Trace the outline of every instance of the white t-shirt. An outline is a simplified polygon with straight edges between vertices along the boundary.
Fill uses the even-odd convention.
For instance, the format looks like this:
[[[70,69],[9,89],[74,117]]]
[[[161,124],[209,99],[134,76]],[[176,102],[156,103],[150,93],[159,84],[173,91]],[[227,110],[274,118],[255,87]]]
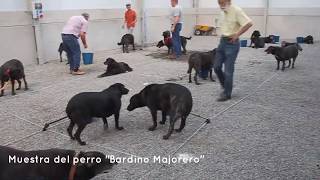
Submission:
[[[72,34],[78,37],[79,37],[80,32],[87,32],[88,26],[88,21],[82,16],[72,16],[68,21],[64,27],[62,33],[65,34]]]
[[[182,9],[180,5],[176,5],[176,6],[172,8],[171,13],[172,18],[171,21],[173,25],[174,21],[174,17],[179,16],[180,18],[178,22],[179,23],[183,23]]]

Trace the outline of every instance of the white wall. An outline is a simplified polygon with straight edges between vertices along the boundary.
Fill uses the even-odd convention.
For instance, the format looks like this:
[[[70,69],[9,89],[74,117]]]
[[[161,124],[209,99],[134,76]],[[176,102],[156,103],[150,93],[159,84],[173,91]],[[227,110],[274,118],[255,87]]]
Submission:
[[[320,7],[320,0],[270,0],[270,7],[273,8],[309,8],[307,7],[311,8]]]
[[[233,0],[232,2],[236,4],[241,7],[264,7],[265,0]],[[199,7],[202,8],[217,8],[219,7],[218,2],[218,0],[199,0]]]
[[[145,7],[148,8],[167,8],[171,7],[171,3],[170,0],[145,0]],[[179,4],[184,8],[192,8],[193,2],[193,0],[179,0]]]
[[[54,60],[58,59],[57,49],[61,39],[60,34],[63,26],[70,16],[79,14],[84,11],[89,12],[91,16],[89,24],[88,36],[89,48],[94,51],[102,54],[111,49],[121,49],[116,44],[125,32],[120,27],[123,21],[124,9],[126,3],[131,2],[139,15],[139,21],[135,33],[136,42],[140,43],[142,38],[141,29],[141,16],[139,6],[141,9],[142,0],[41,0],[44,4],[44,18],[40,22],[42,32],[41,33],[44,61]],[[1,0],[0,13],[0,38],[4,43],[0,43],[0,63],[12,58],[19,58],[26,64],[36,64],[36,57],[35,44],[31,17],[31,13],[26,11],[28,6],[28,0]],[[314,35],[315,39],[320,39],[318,24],[320,24],[320,0],[270,0],[270,6],[267,33],[280,35],[283,39],[294,39],[298,36]],[[170,10],[170,0],[145,0],[146,16],[146,43],[154,43],[158,41],[162,38],[162,31],[169,30],[170,26],[169,14]],[[219,17],[220,10],[218,7],[217,0],[200,0],[200,9],[192,9],[193,0],[180,0],[179,2],[184,9],[184,19],[185,21],[181,35],[189,36],[192,35],[197,18],[199,24],[205,24],[214,25],[214,20]],[[242,7],[254,21],[254,27],[242,37],[249,37],[252,30],[257,29],[263,32],[264,26],[264,10],[263,6],[266,0],[234,0],[232,1]]]
[[[272,8],[293,8],[316,7],[320,7],[320,0],[269,0],[271,9]],[[231,1],[241,7],[264,7],[264,2],[265,4],[266,0],[233,0]],[[216,0],[199,0],[200,2],[199,1],[200,8],[217,8],[219,7],[217,2],[219,2]]]
[[[0,3],[0,11],[24,11],[28,9],[28,7],[27,0],[1,0]]]
[[[75,0],[42,0],[43,4],[43,7],[45,11],[58,10],[68,10],[87,9],[110,9],[125,8],[126,3],[132,3],[133,7],[134,7],[137,0]]]

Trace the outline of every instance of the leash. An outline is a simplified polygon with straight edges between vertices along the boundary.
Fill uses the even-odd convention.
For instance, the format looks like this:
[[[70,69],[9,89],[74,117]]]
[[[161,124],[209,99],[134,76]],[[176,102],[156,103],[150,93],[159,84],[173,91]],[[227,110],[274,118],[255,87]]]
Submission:
[[[43,128],[42,131],[46,131],[50,125],[58,122],[67,118],[67,116],[66,116],[64,117],[63,117],[57,120],[47,123],[46,122]]]
[[[75,164],[73,160],[76,158],[80,158],[79,157],[80,152],[75,152],[75,156],[74,154],[71,166],[69,173],[68,180],[74,180],[74,179],[76,172],[77,168],[77,164]]]
[[[207,121],[203,122],[207,124],[211,123],[211,120],[208,118],[202,116],[194,113],[189,113],[192,115],[196,117],[198,117]]]

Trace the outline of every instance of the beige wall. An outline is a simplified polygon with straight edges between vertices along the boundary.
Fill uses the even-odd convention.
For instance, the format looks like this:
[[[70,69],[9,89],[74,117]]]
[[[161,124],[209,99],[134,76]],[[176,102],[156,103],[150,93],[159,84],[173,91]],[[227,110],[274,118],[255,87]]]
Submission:
[[[281,39],[294,39],[298,36],[303,36],[312,35],[316,40],[320,39],[320,30],[319,26],[320,20],[320,8],[305,8],[301,9],[295,8],[270,8],[268,14],[267,35],[271,34],[280,35]],[[261,33],[264,33],[264,8],[244,8],[245,12],[253,19],[254,25],[249,31],[242,36],[244,38],[249,38],[253,30],[260,30]],[[197,24],[202,24],[215,25],[214,20],[220,17],[220,10],[217,8],[200,8],[198,11],[198,20]]]
[[[0,48],[0,64],[3,64],[4,62],[14,58],[21,60],[25,64],[36,64],[36,50],[35,46],[34,33],[31,20],[31,14],[23,12],[0,12],[0,41],[1,39]]]
[[[125,31],[121,29],[123,18],[124,9],[105,9],[103,10],[77,10],[55,11],[49,11],[45,12],[45,17],[40,21],[42,49],[44,61],[58,60],[58,55],[57,50],[58,46],[61,41],[60,33],[64,24],[70,16],[80,14],[84,11],[89,12],[91,16],[88,33],[88,37],[89,49],[96,52],[97,56],[102,57],[108,56],[109,50],[116,49],[120,51],[120,47],[116,44]],[[34,34],[32,25],[31,14],[27,12],[19,11],[21,12],[0,12],[0,37],[2,41],[0,44],[0,64],[12,58],[17,58],[21,60],[26,64],[36,64],[36,51]],[[294,39],[298,36],[305,36],[310,34],[314,36],[316,40],[320,38],[319,30],[320,18],[320,8],[286,9],[277,9],[273,8],[269,10],[267,34],[275,34],[279,35],[284,39]],[[162,32],[170,29],[169,9],[163,8],[147,9],[145,13],[146,17],[146,43],[154,43],[162,39]],[[185,36],[189,36],[193,34],[194,26],[196,23],[214,25],[215,18],[219,18],[220,10],[217,8],[206,8],[194,9],[184,9],[184,26],[181,34]],[[253,30],[257,29],[264,33],[264,8],[247,8],[244,9],[253,20],[255,25],[249,32],[243,35],[243,38],[248,38]],[[141,28],[141,20],[139,16],[139,21],[135,33],[136,42],[140,44],[142,39]]]

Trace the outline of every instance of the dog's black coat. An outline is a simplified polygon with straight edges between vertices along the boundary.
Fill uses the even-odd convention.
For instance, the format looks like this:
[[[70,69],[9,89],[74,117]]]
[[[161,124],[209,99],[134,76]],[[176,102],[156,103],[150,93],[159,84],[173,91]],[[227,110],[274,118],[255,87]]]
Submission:
[[[131,72],[133,70],[127,63],[121,62],[117,62],[113,59],[111,58],[107,58],[105,62],[104,61],[104,65],[108,65],[107,66],[106,72],[98,76],[98,78],[107,77],[105,76],[110,76],[127,72]]]
[[[302,49],[299,44],[293,44],[295,45],[290,45],[286,47],[280,47],[272,46],[268,47],[265,51],[266,52],[269,54],[273,54],[275,57],[277,61],[277,70],[279,70],[280,62],[281,60],[283,63],[282,68],[283,72],[285,68],[285,61],[289,61],[289,65],[286,67],[290,67],[291,63],[291,59],[293,59],[292,66],[294,69],[295,61],[299,53],[298,51],[302,51]]]
[[[253,39],[254,48],[258,49],[259,48],[264,48],[265,46],[265,38],[258,37]]]
[[[157,126],[157,112],[158,110],[162,111],[162,120],[159,124],[165,124],[166,116],[169,115],[170,117],[170,126],[167,134],[163,136],[163,139],[168,139],[172,133],[174,128],[174,125],[177,119],[181,118],[180,128],[175,131],[180,132],[185,127],[186,119],[191,111],[193,103],[191,92],[185,87],[177,84],[171,83],[167,83],[165,84],[152,84],[147,86],[137,94],[131,97],[129,107],[128,105],[127,110],[131,111],[137,108],[147,106],[151,113],[153,121],[153,125],[148,129],[151,131],[155,130]]]
[[[164,46],[167,46],[168,50],[168,54],[172,53],[173,51],[173,44],[170,31],[167,31],[163,32],[163,34],[164,40],[159,41],[157,45],[158,48],[160,48]],[[187,50],[186,51],[187,40],[191,40],[192,38],[193,37],[188,37],[180,36],[181,46],[183,50],[183,54],[186,54]]]
[[[58,50],[60,58],[60,62],[62,62],[62,56],[63,50],[66,54],[67,52],[67,47],[63,42],[61,43],[60,44]],[[66,63],[69,64],[69,62]]]
[[[210,75],[210,79],[213,81],[215,81],[212,76],[212,69],[214,62],[216,53],[216,49],[213,50],[208,52],[194,53],[191,55],[190,56],[188,62],[189,67],[187,72],[189,75],[189,83],[192,83],[191,76],[192,71],[193,67],[195,69],[195,73],[194,80],[197,85],[199,85],[197,78],[201,70],[209,71]]]
[[[281,42],[281,47],[286,47],[291,45],[295,45],[297,43],[292,43],[284,41]]]
[[[133,46],[133,50],[135,50],[134,37],[132,34],[126,34],[122,36],[121,40],[122,41],[118,43],[118,45],[122,45],[123,53],[129,53],[129,45],[132,45]]]
[[[304,43],[309,44],[314,44],[313,36],[310,35],[304,38]]]
[[[19,86],[17,89],[18,90],[22,89],[21,88],[21,79],[23,79],[25,87],[25,90],[28,90],[28,87],[25,76],[24,68],[23,63],[16,59],[12,59],[4,63],[0,68],[0,72],[1,88],[4,86],[5,82],[9,81],[9,80],[11,81],[12,95],[16,95],[14,87],[15,81],[15,80],[17,81]],[[1,90],[1,92],[0,96],[3,96],[4,92],[4,90]]]
[[[269,37],[260,37],[261,35],[259,31],[257,30],[256,30],[252,33],[251,38],[251,42],[249,47],[262,48],[264,48],[266,42],[267,43],[273,43],[274,41],[274,36],[272,35],[267,36]],[[254,46],[251,45],[254,44]]]
[[[252,43],[253,44],[255,39],[260,37],[261,36],[260,31],[256,30],[252,33],[251,38],[251,42],[249,47],[252,47]]]
[[[76,153],[72,150],[56,149],[52,149],[32,151],[23,151],[7,147],[0,146],[0,179],[3,180],[68,180],[68,178],[72,164],[72,160]],[[76,164],[76,172],[73,180],[88,180],[101,173],[106,173],[106,170],[111,169],[113,165],[106,157],[103,153],[97,152],[81,152],[78,154],[78,158],[99,158],[102,160],[101,163],[92,162],[80,163]],[[49,163],[13,163],[9,163],[9,156],[13,157],[15,156],[25,158],[23,157],[31,158],[36,156],[41,157],[48,157],[50,161]],[[70,163],[55,163],[53,158],[59,157],[57,156],[68,158],[66,157],[70,157]]]
[[[114,114],[115,122],[115,126],[117,130],[121,130],[124,128],[119,126],[119,117],[121,105],[121,99],[122,95],[128,94],[129,90],[125,88],[124,84],[118,83],[112,85],[108,88],[100,92],[84,92],[76,95],[71,98],[66,108],[66,113],[70,120],[70,124],[67,130],[69,135],[71,139],[75,139],[82,145],[87,144],[80,139],[80,135],[83,130],[87,124],[91,123],[93,117],[97,117],[102,118],[104,123],[106,127],[108,127],[107,118]],[[75,124],[79,127],[73,137],[72,131]]]
[[[267,43],[274,43],[274,35],[269,35],[269,36],[264,38],[266,44]]]

